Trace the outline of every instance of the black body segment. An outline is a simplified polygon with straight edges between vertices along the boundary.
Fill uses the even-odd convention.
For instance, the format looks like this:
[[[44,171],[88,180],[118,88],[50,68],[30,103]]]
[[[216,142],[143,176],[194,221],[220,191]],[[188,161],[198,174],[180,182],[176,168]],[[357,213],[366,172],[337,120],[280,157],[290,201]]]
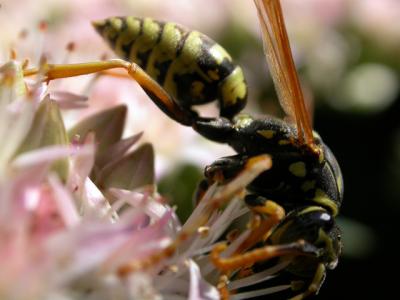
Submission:
[[[330,150],[315,132],[315,143],[321,150],[317,156],[307,148],[297,144],[295,139],[296,131],[294,127],[278,119],[270,118],[254,119],[246,115],[236,116],[234,123],[222,118],[216,119],[198,119],[193,128],[202,135],[214,141],[228,144],[239,154],[218,160],[206,169],[206,176],[212,179],[217,171],[221,173],[227,181],[233,178],[242,170],[247,159],[253,156],[265,153],[271,154],[273,158],[273,167],[259,176],[247,187],[250,192],[261,195],[278,203],[289,211],[304,205],[318,205],[324,207],[335,216],[338,212],[343,198],[343,190],[342,177],[338,163]]]

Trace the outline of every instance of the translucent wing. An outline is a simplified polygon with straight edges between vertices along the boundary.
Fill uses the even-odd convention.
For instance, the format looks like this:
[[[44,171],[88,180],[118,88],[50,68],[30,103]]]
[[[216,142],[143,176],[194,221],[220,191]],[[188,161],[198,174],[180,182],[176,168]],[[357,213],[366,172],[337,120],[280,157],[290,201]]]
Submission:
[[[287,34],[284,22],[281,6],[279,0],[254,0],[256,5],[261,25],[264,48],[265,53],[270,72],[273,79],[280,103],[285,112],[296,124],[298,132],[298,142],[301,144],[307,144],[312,147],[314,144],[311,123],[305,105],[304,98],[294,64]]]

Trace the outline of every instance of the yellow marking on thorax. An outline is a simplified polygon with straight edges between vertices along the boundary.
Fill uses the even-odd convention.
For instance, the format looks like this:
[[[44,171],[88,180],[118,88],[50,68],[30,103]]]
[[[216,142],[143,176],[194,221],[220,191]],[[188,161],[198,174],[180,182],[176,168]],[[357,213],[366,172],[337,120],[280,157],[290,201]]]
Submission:
[[[315,188],[316,184],[316,181],[314,180],[307,180],[301,185],[301,189],[305,192],[306,192]]]
[[[278,141],[278,144],[281,145],[286,145],[290,144],[290,141],[286,139],[282,139]]]
[[[138,53],[146,52],[152,49],[155,45],[157,41],[159,33],[161,29],[159,23],[149,18],[145,18],[143,21],[143,30],[141,35],[137,39],[133,45],[130,52],[129,57],[130,60],[135,62],[143,67],[143,63],[138,57]]]
[[[237,129],[243,128],[247,127],[254,121],[252,117],[246,114],[240,114],[236,116],[234,122],[234,127]]]
[[[268,139],[272,139],[276,133],[276,131],[272,130],[259,130],[256,132],[265,138]]]
[[[289,170],[294,176],[299,177],[305,177],[306,175],[306,166],[304,162],[298,161],[300,162],[293,163],[290,165],[289,166]]]

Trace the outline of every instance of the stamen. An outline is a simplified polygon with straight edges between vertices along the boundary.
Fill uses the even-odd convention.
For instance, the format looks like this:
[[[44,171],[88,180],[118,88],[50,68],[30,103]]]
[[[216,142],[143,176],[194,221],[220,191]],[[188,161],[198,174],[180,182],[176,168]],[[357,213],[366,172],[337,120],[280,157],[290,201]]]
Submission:
[[[23,31],[22,29],[18,35],[18,38],[22,40],[27,38],[27,37],[29,33],[30,32],[26,29],[23,29]]]
[[[22,69],[24,70],[28,68],[29,64],[29,59],[26,58],[26,60],[25,58],[22,64]]]
[[[44,42],[45,34],[48,28],[48,25],[46,21],[40,21],[38,25],[38,30],[39,32],[37,40],[37,44],[36,53],[34,57],[34,62],[36,62],[38,66],[41,66],[41,64],[40,64],[42,60],[44,49]]]
[[[202,226],[198,228],[198,232],[201,236],[202,237],[204,238],[208,236],[208,234],[210,231],[210,227],[206,226]]]
[[[250,298],[262,296],[279,292],[291,288],[291,285],[280,285],[278,286],[272,287],[253,291],[240,293],[238,294],[232,295],[230,299],[233,300],[252,299]]]
[[[15,49],[13,48],[11,49],[10,50],[10,60],[16,60],[17,58],[17,54]]]
[[[107,53],[103,53],[100,57],[100,60],[107,60],[108,58],[108,54]]]
[[[43,32],[47,31],[48,27],[48,23],[44,20],[43,20],[39,22],[38,29],[42,32]]]
[[[66,64],[68,63],[71,56],[71,54],[74,50],[75,52],[76,44],[72,41],[67,44],[65,50],[66,48],[66,53],[64,58],[62,62],[62,64]]]
[[[66,47],[66,49],[68,52],[72,52],[74,51],[76,46],[74,42],[73,43],[72,41],[68,43]]]
[[[291,259],[287,259],[280,263],[279,263],[272,267],[265,270],[240,279],[235,280],[229,283],[228,288],[231,290],[233,290],[248,286],[253,285],[257,283],[266,281],[276,277],[277,273],[282,270],[286,268],[291,262]]]

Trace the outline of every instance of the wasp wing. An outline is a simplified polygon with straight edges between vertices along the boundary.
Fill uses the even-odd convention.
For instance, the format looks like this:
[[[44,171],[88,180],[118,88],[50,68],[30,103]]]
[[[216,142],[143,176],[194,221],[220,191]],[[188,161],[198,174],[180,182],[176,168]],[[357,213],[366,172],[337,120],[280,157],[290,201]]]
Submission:
[[[304,144],[313,145],[313,137],[311,123],[306,109],[303,95],[293,60],[283,17],[281,6],[279,0],[254,0],[257,10],[261,25],[264,50],[271,75],[273,79],[279,100],[282,107],[286,114],[295,122],[298,133],[298,142]]]

